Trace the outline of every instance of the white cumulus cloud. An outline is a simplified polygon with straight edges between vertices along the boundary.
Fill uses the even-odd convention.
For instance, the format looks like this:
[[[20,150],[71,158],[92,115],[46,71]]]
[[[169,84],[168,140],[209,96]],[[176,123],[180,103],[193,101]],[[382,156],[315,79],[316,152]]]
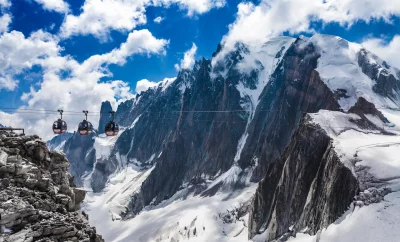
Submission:
[[[223,39],[225,46],[225,50],[221,52],[222,57],[228,51],[232,49],[237,41],[250,44],[254,43],[259,45],[265,42],[268,38],[280,35],[287,31],[294,34],[304,31],[307,32],[315,32],[309,24],[313,21],[321,21],[324,23],[329,23],[336,22],[343,26],[350,26],[356,22],[361,20],[367,22],[376,19],[383,20],[390,23],[392,16],[400,16],[400,1],[384,0],[370,0],[368,1],[360,0],[288,0],[284,1],[280,0],[263,0],[257,5],[250,2],[243,2],[238,5],[238,12],[235,22],[230,25],[228,34]]]
[[[180,62],[180,64],[175,64],[175,69],[178,71],[182,69],[191,69],[195,63],[195,55],[197,51],[197,47],[195,43],[193,43],[191,49],[184,53],[184,57]]]
[[[176,77],[172,78],[164,78],[162,81],[158,82],[153,82],[146,79],[143,79],[137,82],[136,85],[136,90],[135,88],[136,93],[140,94],[141,92],[146,91],[151,88],[158,87],[162,87],[163,89],[161,90],[166,90],[176,79]]]
[[[388,43],[383,39],[377,38],[373,38],[367,39],[362,42],[362,44],[364,47],[380,57],[382,59],[386,61],[391,65],[392,65],[397,68],[400,69],[400,35],[396,35]]]
[[[107,41],[111,30],[126,32],[135,29],[137,26],[146,24],[147,20],[145,12],[148,6],[168,7],[173,4],[178,5],[181,9],[186,10],[188,16],[192,16],[196,14],[202,14],[207,12],[214,8],[219,8],[225,6],[225,0],[85,0],[79,15],[68,14],[65,19],[61,27],[60,36],[64,38],[68,38],[75,35],[93,35],[103,41]],[[155,22],[162,21],[162,17],[154,19]],[[36,0],[39,1],[57,1],[55,0]]]
[[[45,58],[58,55],[61,48],[58,45],[54,40],[50,38],[40,31],[33,33],[30,37],[26,38],[21,32],[14,31],[6,33],[0,36],[0,89],[13,90],[17,87],[17,82],[13,76],[20,73],[25,69],[29,69],[34,65],[40,62]]]
[[[69,10],[69,5],[63,0],[34,0],[38,3],[42,5],[45,10],[58,12],[61,13],[67,13]]]
[[[12,91],[13,90],[17,87],[18,81],[13,79],[11,76],[7,75],[2,75],[4,76],[0,76],[0,90],[3,89]]]
[[[203,14],[210,11],[211,9],[216,8],[220,8],[225,6],[226,2],[225,0],[156,0],[154,1],[165,5],[176,4],[182,9],[187,10],[187,14],[188,16],[192,16],[196,14]]]
[[[148,2],[148,0],[129,1],[115,0],[86,0],[82,8],[82,12],[77,16],[71,14],[67,15],[61,27],[61,36],[66,38],[75,35],[93,35],[100,39],[107,40],[110,30],[129,31],[133,29],[138,25],[146,24],[145,6]]]
[[[9,9],[11,6],[11,1],[9,0],[0,0],[0,8],[1,12],[0,21],[0,34],[9,30],[9,25],[10,25],[12,20],[12,16],[10,12],[9,13]]]
[[[11,20],[11,15],[9,14],[3,14],[0,18],[0,34],[4,32],[7,32],[9,28],[9,23],[10,25],[12,18]]]
[[[127,41],[117,48],[108,53],[100,55],[95,55],[86,60],[82,65],[85,69],[91,69],[100,68],[104,64],[116,64],[121,65],[126,62],[126,58],[134,54],[165,54],[166,52],[164,47],[170,42],[163,39],[158,39],[153,36],[151,32],[146,29],[143,30],[134,31],[128,35]]]
[[[89,110],[91,115],[98,115],[102,101],[109,100],[115,108],[119,102],[133,98],[133,94],[126,82],[120,80],[100,81],[104,77],[112,78],[112,73],[108,70],[108,65],[113,64],[123,65],[128,57],[138,54],[164,54],[168,40],[157,39],[147,30],[141,30],[130,33],[126,41],[117,48],[105,54],[95,55],[80,63],[75,60],[70,56],[61,54],[62,49],[58,43],[58,39],[51,35],[42,31],[37,31],[27,38],[20,32],[15,31],[1,35],[0,40],[0,88],[15,89],[17,82],[12,78],[17,74],[36,66],[40,66],[43,71],[42,80],[33,84],[28,92],[23,94],[21,99],[27,103],[14,114],[6,114],[0,111],[0,123],[7,125],[20,126],[25,127],[28,133],[38,133],[46,139],[52,137],[51,124],[57,118],[57,114],[49,113],[37,113],[28,115],[23,113],[26,108],[38,110],[56,110],[60,108],[72,111]],[[71,131],[75,130],[79,122],[83,119],[83,115],[69,114],[65,112],[65,119],[68,123]],[[98,116],[88,116],[96,127],[99,118]]]
[[[163,18],[159,16],[160,17],[155,18],[153,21],[156,23],[160,23],[165,19]]]
[[[11,5],[11,0],[0,0],[0,8],[9,8]]]
[[[138,81],[136,85],[136,93],[140,93],[149,89],[150,88],[157,86],[160,83],[150,81],[146,79],[141,79],[143,80]]]

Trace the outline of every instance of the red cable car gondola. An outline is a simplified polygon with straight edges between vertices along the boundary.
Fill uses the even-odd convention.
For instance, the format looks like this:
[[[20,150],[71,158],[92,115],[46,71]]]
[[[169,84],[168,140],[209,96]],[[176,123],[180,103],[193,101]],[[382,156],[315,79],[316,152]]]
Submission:
[[[119,125],[115,122],[114,121],[114,117],[115,113],[114,111],[110,111],[110,113],[112,116],[112,120],[107,123],[105,127],[105,134],[108,136],[116,136],[119,132]]]
[[[84,109],[83,113],[85,114],[86,118],[86,119],[81,122],[78,127],[78,132],[79,130],[80,135],[90,135],[93,131],[93,125],[88,121],[87,120],[88,111],[87,110],[85,111]]]
[[[63,134],[67,132],[67,124],[63,119],[62,121],[63,110],[58,110],[61,116],[61,118],[54,122],[52,127],[54,134]]]

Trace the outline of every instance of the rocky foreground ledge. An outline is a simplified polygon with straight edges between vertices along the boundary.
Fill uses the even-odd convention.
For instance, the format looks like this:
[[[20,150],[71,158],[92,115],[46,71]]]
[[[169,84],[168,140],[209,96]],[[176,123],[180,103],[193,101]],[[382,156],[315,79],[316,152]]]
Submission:
[[[89,226],[87,214],[80,211],[80,203],[84,200],[86,192],[75,187],[72,176],[68,173],[69,162],[62,153],[49,151],[45,143],[37,136],[21,136],[0,131],[0,242],[7,242],[16,241],[20,242],[35,241],[87,241],[100,242],[104,241],[101,236],[97,234],[95,228]]]

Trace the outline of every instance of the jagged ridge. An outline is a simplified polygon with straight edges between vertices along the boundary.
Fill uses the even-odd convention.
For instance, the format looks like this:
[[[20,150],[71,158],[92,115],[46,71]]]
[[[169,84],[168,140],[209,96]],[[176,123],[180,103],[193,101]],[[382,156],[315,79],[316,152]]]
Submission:
[[[366,105],[362,98],[379,106],[393,107],[399,103],[398,97],[399,89],[398,71],[358,45],[348,42],[338,37],[317,35],[309,39],[301,37],[294,42],[283,40],[279,47],[273,49],[276,53],[274,60],[269,63],[253,57],[254,53],[249,46],[241,44],[221,62],[213,66],[210,61],[204,59],[196,63],[192,71],[182,70],[174,82],[161,84],[144,92],[119,106],[115,119],[127,128],[117,140],[109,157],[97,159],[91,182],[94,191],[99,192],[104,188],[109,176],[130,163],[145,169],[155,167],[138,192],[133,195],[126,215],[138,214],[147,205],[155,205],[169,198],[179,190],[193,185],[195,194],[207,188],[207,181],[214,179],[234,166],[241,166],[236,170],[239,177],[253,173],[253,181],[259,181],[269,171],[276,168],[274,163],[290,143],[304,113],[314,113],[322,109],[333,110],[348,110],[357,103],[353,111],[357,113],[357,107]],[[187,113],[192,110],[247,110],[256,110],[255,114],[241,113]],[[323,215],[323,220],[327,221],[336,216],[342,208],[333,209]],[[87,144],[85,157],[95,157],[93,147]],[[244,179],[234,179],[233,189],[242,187]],[[280,227],[274,234],[279,236],[286,225],[278,221]],[[90,170],[90,166],[77,168],[81,174]],[[372,128],[377,126],[363,118],[362,122]],[[270,53],[264,50],[255,55],[259,57]],[[208,190],[207,195],[213,195],[219,188]],[[316,222],[316,229],[326,222]],[[248,70],[249,64],[254,62],[253,69]],[[259,233],[257,228],[252,234]],[[289,48],[284,44],[291,43]]]

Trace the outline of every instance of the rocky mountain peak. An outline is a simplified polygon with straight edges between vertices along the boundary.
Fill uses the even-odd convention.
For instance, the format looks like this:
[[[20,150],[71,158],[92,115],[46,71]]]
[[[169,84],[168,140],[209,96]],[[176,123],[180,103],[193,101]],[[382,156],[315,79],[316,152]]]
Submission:
[[[98,129],[99,134],[101,134],[105,132],[104,129],[105,126],[110,119],[110,115],[109,112],[112,111],[112,107],[110,102],[109,101],[105,101],[104,103],[103,101],[101,106],[100,113],[100,117]]]
[[[353,106],[357,101],[360,96],[379,107],[384,107],[397,108],[400,103],[400,81],[398,77],[399,70],[389,65],[378,57],[364,48],[361,44],[350,42],[340,37],[328,35],[317,34],[308,39],[301,39],[306,47],[310,42],[315,46],[316,52],[320,55],[316,70],[325,84],[336,94],[338,102],[343,109],[347,110]]]
[[[213,71],[216,73],[220,73],[221,74],[225,72],[227,72],[231,69],[236,67],[236,65],[242,61],[246,55],[250,54],[249,48],[246,44],[239,42],[237,42],[232,50],[231,50],[225,55],[223,59],[218,59],[218,53],[222,50],[219,48],[223,48],[222,45],[218,45],[217,52],[214,53],[215,57],[213,58],[217,60],[213,67]]]
[[[362,97],[360,97],[355,105],[348,110],[349,113],[354,113],[360,116],[361,117],[366,118],[365,115],[372,115],[378,117],[381,121],[385,123],[389,123],[389,121],[381,112],[376,109],[375,105],[369,102],[365,99]]]
[[[0,222],[1,232],[0,236],[5,242],[22,241],[88,241],[99,242],[103,241],[101,236],[97,235],[95,228],[90,227],[88,223],[88,217],[83,213],[79,211],[81,202],[84,200],[86,192],[76,187],[72,176],[68,173],[69,163],[64,154],[57,151],[50,152],[43,141],[37,136],[21,136],[0,131],[0,211],[1,217]]]
[[[58,135],[53,137],[52,139],[46,142],[47,145],[50,151],[57,150],[62,151],[67,140],[68,140],[75,134],[71,133],[67,132],[68,133]]]

